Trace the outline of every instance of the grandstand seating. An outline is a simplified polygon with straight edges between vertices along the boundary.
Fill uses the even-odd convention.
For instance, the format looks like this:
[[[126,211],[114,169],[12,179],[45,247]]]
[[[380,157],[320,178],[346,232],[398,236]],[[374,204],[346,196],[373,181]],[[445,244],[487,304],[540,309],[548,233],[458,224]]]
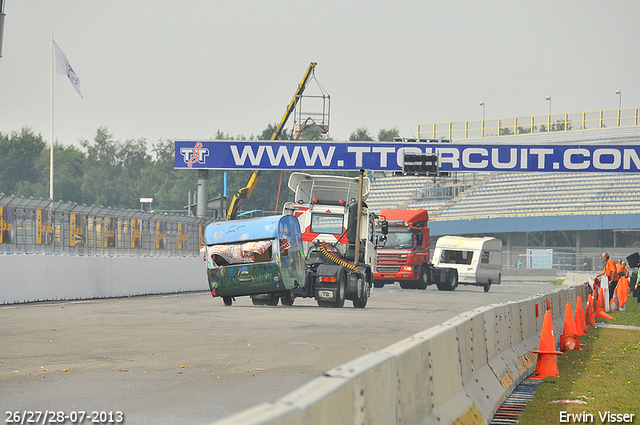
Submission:
[[[456,219],[474,217],[545,215],[594,214],[624,212],[640,213],[640,175],[634,174],[596,173],[486,173],[473,175],[469,174],[463,177],[445,179],[436,187],[432,178],[388,175],[372,180],[368,203],[374,211],[386,208],[426,208],[431,218],[446,219]]]

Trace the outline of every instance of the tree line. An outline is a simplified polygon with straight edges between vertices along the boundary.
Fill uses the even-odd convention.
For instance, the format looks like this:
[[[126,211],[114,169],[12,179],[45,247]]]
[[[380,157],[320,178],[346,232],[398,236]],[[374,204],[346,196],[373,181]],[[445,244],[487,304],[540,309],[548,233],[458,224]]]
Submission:
[[[54,142],[54,199],[81,204],[94,205],[123,209],[140,209],[140,198],[153,198],[152,208],[157,211],[185,212],[190,190],[194,195],[197,188],[197,175],[191,170],[174,170],[174,141],[166,139],[150,145],[143,139],[116,140],[106,127],[100,127],[92,140],[80,140],[81,148]],[[28,126],[8,134],[0,133],[0,194],[48,199],[49,194],[50,147],[40,134],[35,134]],[[256,209],[267,211],[276,211],[276,197],[282,173],[282,184],[278,211],[285,201],[293,200],[293,195],[287,187],[288,178],[291,172],[263,171],[257,186],[249,200],[244,200],[240,209],[245,211]],[[252,171],[228,171],[228,197],[232,196],[247,183]],[[208,198],[215,198],[223,193],[224,170],[209,170]],[[218,130],[213,140],[270,140],[277,124],[269,124],[260,135],[246,137],[242,135],[233,137]],[[360,127],[350,134],[350,141],[374,141],[366,127]],[[389,129],[381,129],[376,136],[378,141],[391,141],[400,134],[396,127]],[[302,134],[298,140],[333,140],[330,136],[317,133]]]

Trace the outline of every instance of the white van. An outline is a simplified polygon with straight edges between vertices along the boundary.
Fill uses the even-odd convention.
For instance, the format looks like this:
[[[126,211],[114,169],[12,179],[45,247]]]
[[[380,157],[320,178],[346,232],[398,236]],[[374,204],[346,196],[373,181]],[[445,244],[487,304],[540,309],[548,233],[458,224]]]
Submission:
[[[501,284],[502,260],[502,242],[498,239],[489,237],[479,238],[470,238],[454,236],[442,236],[437,241],[432,258],[435,266],[456,268],[458,272],[458,283],[479,286],[483,286],[485,292],[489,291],[491,284]]]

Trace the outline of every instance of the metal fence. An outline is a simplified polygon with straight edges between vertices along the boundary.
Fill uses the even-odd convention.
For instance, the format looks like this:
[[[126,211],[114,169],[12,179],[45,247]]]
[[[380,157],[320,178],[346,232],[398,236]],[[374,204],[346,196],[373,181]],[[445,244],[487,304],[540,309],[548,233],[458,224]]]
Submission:
[[[417,130],[417,138],[439,138],[460,139],[489,137],[516,134],[543,133],[557,131],[564,131],[638,126],[640,122],[640,108],[630,108],[626,109],[604,110],[597,111],[508,118],[468,121],[419,124]]]
[[[17,254],[45,254],[79,256],[135,256],[170,257],[197,256],[204,239],[204,228],[213,220],[209,218],[164,214],[137,210],[124,210],[39,199],[0,195],[0,255]]]

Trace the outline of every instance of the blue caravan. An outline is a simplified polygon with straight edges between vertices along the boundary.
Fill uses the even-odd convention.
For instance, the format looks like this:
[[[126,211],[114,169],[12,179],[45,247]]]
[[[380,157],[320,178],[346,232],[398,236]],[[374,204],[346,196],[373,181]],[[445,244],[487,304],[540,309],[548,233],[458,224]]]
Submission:
[[[300,226],[296,217],[292,215],[284,215],[210,223],[205,230],[205,257],[207,264],[209,286],[213,297],[222,296],[225,305],[231,305],[234,297],[252,295],[253,304],[277,305],[280,298],[285,305],[292,305],[294,298],[294,288],[305,286],[305,263]]]

